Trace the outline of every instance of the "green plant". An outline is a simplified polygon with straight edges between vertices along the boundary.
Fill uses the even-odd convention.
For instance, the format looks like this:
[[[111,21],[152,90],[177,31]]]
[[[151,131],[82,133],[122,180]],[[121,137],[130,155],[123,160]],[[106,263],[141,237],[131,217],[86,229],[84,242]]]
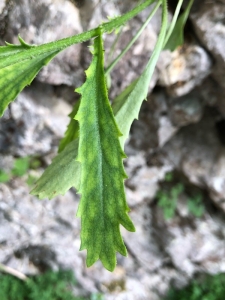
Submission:
[[[5,171],[0,169],[0,183],[4,183],[9,181],[10,179],[10,178],[9,174],[5,172]]]
[[[123,255],[127,254],[126,248],[122,239],[119,228],[121,223],[127,230],[135,231],[134,226],[128,215],[129,209],[126,202],[124,190],[124,180],[126,176],[122,161],[126,157],[123,150],[132,122],[137,119],[142,102],[147,96],[149,83],[161,51],[165,48],[172,50],[182,43],[182,35],[183,27],[192,4],[194,0],[190,0],[189,4],[184,12],[185,16],[178,17],[183,0],[179,0],[172,21],[168,24],[168,15],[167,0],[144,0],[128,13],[112,19],[108,22],[103,23],[96,28],[68,38],[37,46],[28,44],[19,36],[20,45],[13,45],[8,43],[0,48],[0,114],[1,116],[8,105],[26,85],[30,84],[40,69],[61,51],[74,44],[83,42],[94,38],[94,43],[92,51],[93,57],[90,66],[86,72],[86,82],[76,90],[82,96],[70,115],[71,119],[64,137],[59,146],[59,153],[38,181],[31,193],[42,198],[52,198],[59,194],[63,194],[72,187],[76,188],[82,195],[77,215],[81,218],[82,227],[81,232],[81,249],[87,249],[87,267],[91,265],[100,258],[105,268],[111,271],[115,268],[117,251]],[[105,77],[112,69],[121,57],[130,47],[161,5],[162,9],[162,18],[161,29],[153,52],[141,76],[129,85],[113,102],[112,107],[109,103]],[[103,33],[110,33],[117,30],[152,3],[156,3],[148,18],[135,37],[115,60],[105,69],[104,64],[104,53],[102,37]],[[169,38],[174,36],[174,32],[179,33],[179,40]]]
[[[11,171],[12,175],[20,177],[27,173],[27,172],[29,168],[30,162],[30,158],[28,157],[22,157],[24,158],[19,158],[14,161],[14,166],[12,170]]]
[[[8,172],[5,171],[0,169],[0,183],[5,183],[9,182],[12,178],[17,177],[21,177],[25,175],[27,175],[26,181],[29,186],[33,185],[37,180],[38,179],[37,177],[27,173],[31,169],[35,169],[39,167],[40,165],[40,160],[36,158],[32,158],[28,156],[27,157],[19,158],[15,159],[14,162],[13,168]]]
[[[178,196],[183,192],[184,188],[184,186],[180,183],[178,184],[177,184],[168,191],[161,190],[157,193],[156,197],[158,200],[158,206],[162,208],[165,220],[170,219],[174,217],[176,208],[177,206]]]
[[[205,207],[203,203],[203,199],[202,194],[199,193],[192,197],[188,199],[188,206],[189,212],[193,214],[196,217],[200,217],[204,214],[205,210]]]
[[[45,273],[40,275],[30,277],[25,281],[20,280],[10,275],[0,274],[0,299],[3,300],[67,300],[80,300],[91,299],[96,296],[92,294],[91,298],[77,297],[73,295],[72,291],[72,287],[75,286],[76,282],[73,275],[71,271],[63,271],[55,272],[49,271]],[[102,299],[100,298],[94,298],[97,299]]]
[[[222,300],[224,299],[225,291],[225,274],[223,273],[216,275],[212,276],[212,275],[205,276],[201,279],[197,281],[197,280],[192,281],[188,286],[182,289],[171,289],[168,294],[164,299],[165,300],[218,300]]]
[[[173,173],[167,173],[164,179],[165,182],[170,184],[168,186],[168,184],[157,192],[156,197],[158,206],[163,210],[164,217],[166,220],[170,219],[174,217],[177,206],[178,199],[180,195],[184,192],[185,192],[185,187],[183,183],[173,183],[174,178]],[[188,197],[187,204],[188,209],[190,213],[196,217],[202,217],[205,211],[205,207],[203,203],[203,198],[202,194],[198,192],[199,193],[193,194],[194,195]]]

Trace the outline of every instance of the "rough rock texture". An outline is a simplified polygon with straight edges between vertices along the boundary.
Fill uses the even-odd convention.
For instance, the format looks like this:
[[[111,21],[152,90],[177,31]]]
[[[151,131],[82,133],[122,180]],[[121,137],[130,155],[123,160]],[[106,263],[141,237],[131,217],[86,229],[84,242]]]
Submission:
[[[220,84],[217,88],[217,94],[219,94],[218,106],[221,112],[225,117],[225,109],[224,98],[223,96],[225,92],[225,64],[225,56],[224,51],[225,43],[224,39],[225,31],[224,18],[225,8],[224,1],[217,1],[215,2],[206,2],[205,5],[199,5],[197,9],[194,10],[190,17],[196,34],[200,41],[212,56],[214,63],[212,74],[213,78]]]
[[[0,13],[2,14],[3,11],[6,5],[6,1],[5,0],[1,0],[0,3]]]
[[[62,137],[65,131],[69,119],[67,115],[71,112],[72,109],[70,105],[61,98],[57,97],[52,86],[35,82],[32,86],[27,88],[18,96],[17,100],[11,105],[10,109],[6,112],[1,120],[0,127],[0,150],[2,154],[9,154],[16,156],[36,155],[42,155],[50,152]]]
[[[101,291],[107,300],[158,300],[165,294],[170,286],[182,287],[198,273],[212,273],[225,272],[225,141],[224,68],[225,64],[224,47],[225,36],[224,23],[225,1],[206,1],[196,0],[190,19],[192,26],[184,45],[172,53],[166,51],[162,53],[149,88],[148,102],[144,102],[137,121],[133,124],[130,137],[125,149],[128,157],[125,161],[125,167],[129,178],[125,183],[128,203],[131,209],[130,215],[137,229],[136,234],[122,230],[129,254],[128,259],[118,255],[118,265],[113,273],[104,270],[99,262],[87,270],[85,263],[85,251],[79,252],[80,240],[80,220],[75,217],[79,199],[74,190],[69,191],[65,196],[59,196],[51,201],[41,201],[30,195],[25,176],[21,178],[14,178],[8,183],[0,183],[0,262],[17,269],[22,272],[32,274],[49,269],[68,268],[73,269],[80,284],[89,292]],[[44,69],[30,87],[26,88],[11,105],[0,122],[0,168],[8,171],[12,168],[14,157],[39,155],[42,165],[36,172],[40,174],[56,153],[58,143],[66,128],[68,117],[76,98],[73,89],[81,84],[90,59],[90,54],[86,43],[66,50]],[[117,15],[130,9],[136,1],[75,1],[80,9],[69,1],[57,0],[38,1],[18,0],[12,1],[0,1],[0,36],[3,41],[16,42],[18,32],[28,42],[38,44],[77,33],[97,25],[109,15]],[[160,27],[160,11],[154,18],[140,38],[111,73],[111,86],[110,93],[111,99],[141,73],[154,47]],[[181,183],[186,188],[179,196],[174,218],[165,221],[162,209],[157,205],[156,192],[162,188],[166,172],[177,172],[176,183]],[[124,27],[114,53],[115,58],[135,33],[150,12],[147,10]],[[205,209],[204,214],[200,218],[193,217],[188,208],[189,193],[197,190],[201,192]],[[107,65],[110,61],[109,56],[115,35],[105,35],[105,48]]]
[[[176,136],[173,137],[165,146],[163,150],[167,153],[170,163],[172,162],[176,169],[181,170],[189,179],[192,183],[204,188],[208,189],[212,198],[221,209],[225,212],[225,187],[224,168],[225,156],[224,145],[222,144],[216,129],[216,118],[211,111],[206,111],[201,121],[194,125],[190,125],[180,129]]]
[[[185,45],[174,51],[172,53],[169,51],[162,53],[162,57],[158,65],[159,73],[159,84],[162,86],[168,87],[167,89],[168,93],[174,96],[180,96],[186,94],[191,91],[194,87],[198,85],[210,74],[212,62],[209,56],[205,50],[197,45]]]
[[[225,55],[224,51],[225,43],[224,37],[225,31],[224,19],[225,9],[224,3],[220,1],[216,2],[206,2],[205,5],[201,5],[198,10],[191,15],[191,19],[194,25],[195,31],[199,38],[202,43],[214,58],[215,62],[213,73],[216,79],[217,79],[221,86],[225,88],[224,75],[225,77],[224,68]]]

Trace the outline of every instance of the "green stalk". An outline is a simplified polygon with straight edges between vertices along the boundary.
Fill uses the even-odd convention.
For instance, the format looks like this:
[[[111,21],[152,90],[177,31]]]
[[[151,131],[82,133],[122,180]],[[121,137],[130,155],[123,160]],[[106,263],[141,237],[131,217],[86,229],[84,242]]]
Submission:
[[[110,52],[108,56],[108,57],[107,61],[111,61],[113,57],[113,54],[115,50],[116,44],[117,44],[120,37],[122,33],[122,28],[123,27],[119,28],[119,31],[116,35],[116,37],[111,47]]]
[[[108,22],[104,23],[98,27],[88,31],[69,37],[56,41],[44,44],[29,48],[27,50],[17,54],[18,55],[10,55],[4,58],[4,60],[0,61],[0,69],[5,67],[8,63],[12,64],[17,61],[27,59],[28,54],[31,59],[36,56],[38,56],[43,53],[54,52],[59,52],[63,50],[72,45],[86,41],[99,35],[99,28],[101,28],[102,33],[110,32],[123,25],[142,11],[151,4],[157,0],[146,0],[145,2],[136,7],[132,10],[124,15],[117,17],[112,20]],[[3,49],[9,46],[2,46],[0,49]]]
[[[138,38],[141,34],[152,18],[155,14],[161,4],[161,0],[158,1],[158,2],[151,13],[149,15],[147,19],[136,34],[133,38],[128,44],[125,48],[106,69],[105,71],[105,75],[109,74],[118,62],[127,52],[134,43]]]
[[[167,0],[162,0],[162,23],[160,32],[158,38],[157,42],[150,60],[149,61],[146,67],[147,70],[151,65],[151,73],[153,74],[155,67],[159,58],[160,52],[162,51],[165,39],[165,34],[168,22],[168,15]]]

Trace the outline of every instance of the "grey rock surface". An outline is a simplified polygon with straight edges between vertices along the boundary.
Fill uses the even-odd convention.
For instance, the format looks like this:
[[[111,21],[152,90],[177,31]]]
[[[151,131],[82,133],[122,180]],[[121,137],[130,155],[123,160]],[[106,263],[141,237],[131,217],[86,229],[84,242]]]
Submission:
[[[129,178],[125,183],[127,200],[131,210],[130,215],[136,227],[136,234],[121,230],[128,250],[128,258],[118,255],[118,263],[113,273],[106,271],[99,262],[87,270],[85,263],[86,251],[79,252],[80,242],[80,220],[75,217],[79,202],[79,198],[73,189],[64,196],[59,196],[50,201],[46,200],[41,201],[30,195],[25,176],[18,178],[14,177],[7,183],[0,183],[0,262],[27,274],[34,274],[47,269],[69,268],[73,270],[79,283],[88,292],[103,292],[106,300],[160,300],[172,284],[179,288],[185,286],[195,275],[203,272],[214,274],[225,271],[225,138],[224,71],[225,59],[223,49],[225,34],[223,20],[225,1],[195,1],[191,16],[194,32],[198,37],[172,53],[166,51],[162,53],[150,85],[148,101],[143,103],[138,120],[133,123],[129,140],[125,148],[128,157],[125,161],[125,168]],[[36,80],[18,96],[17,100],[12,103],[0,121],[0,168],[9,172],[12,168],[15,157],[39,155],[43,162],[37,173],[43,172],[43,167],[49,164],[57,151],[58,142],[62,137],[69,120],[68,116],[77,97],[73,92],[74,86],[80,86],[84,78],[84,70],[88,67],[91,57],[86,43],[72,47],[62,53],[48,67],[44,68]],[[37,44],[75,34],[89,28],[96,26],[110,15],[118,15],[131,8],[135,1],[85,1],[79,9],[69,1],[57,0],[38,1],[16,0],[10,9],[0,0],[0,37],[16,43],[18,32],[28,42]],[[160,27],[160,11],[152,21],[139,39],[111,73],[111,81],[110,98],[113,99],[126,86],[141,73],[154,47]],[[178,172],[177,182],[181,183],[191,191],[197,189],[202,193],[205,210],[201,217],[195,218],[188,209],[188,194],[186,190],[179,196],[174,218],[166,220],[156,198],[157,191],[161,189],[167,172]],[[124,27],[114,53],[115,58],[137,31],[150,12],[147,10]],[[108,35],[104,37],[105,52],[108,65],[110,49],[115,39],[115,35]],[[5,17],[9,17],[10,22],[5,22]]]
[[[180,130],[164,147],[164,152],[166,153],[169,160],[175,168],[179,170],[195,185],[208,189],[212,198],[219,207],[225,212],[224,185],[224,146],[221,142],[220,138],[216,129],[216,117],[209,110],[200,122],[194,125],[187,126]]]
[[[197,45],[193,45],[184,45],[176,50],[172,52],[168,51],[162,52],[161,57],[157,66],[159,73],[159,84],[166,87],[169,94],[173,96],[181,96],[186,94],[198,85],[200,85],[205,78],[211,73],[212,60],[205,50],[201,47]]]
[[[6,0],[1,0],[0,3],[0,13],[1,15],[6,5]]]
[[[191,14],[191,19],[193,23],[195,30],[196,34],[204,46],[210,53],[214,59],[214,63],[215,61],[213,72],[214,76],[221,86],[225,88],[224,75],[224,68],[225,56],[224,52],[225,42],[224,37],[225,33],[224,16],[225,10],[224,3],[220,1],[216,2],[206,2],[205,5],[199,5],[198,10]]]
[[[38,155],[42,155],[51,152],[52,148],[56,147],[60,139],[62,138],[67,126],[69,119],[68,114],[71,112],[72,108],[68,103],[54,94],[54,90],[52,86],[45,84],[35,82],[32,86],[25,89],[18,97],[16,101],[11,104],[10,110],[6,111],[6,112],[0,123],[0,152],[3,154],[10,154],[15,156]]]
[[[203,104],[199,98],[193,95],[189,94],[181,97],[173,98],[168,99],[169,113],[170,119],[173,124],[178,127],[180,127],[191,124],[192,123],[196,123],[201,120],[203,113],[204,108]]]

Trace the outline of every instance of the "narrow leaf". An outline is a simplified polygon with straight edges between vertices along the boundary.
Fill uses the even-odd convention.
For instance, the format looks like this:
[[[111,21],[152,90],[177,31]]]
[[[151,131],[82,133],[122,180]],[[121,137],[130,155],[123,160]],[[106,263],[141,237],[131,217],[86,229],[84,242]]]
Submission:
[[[115,118],[118,125],[120,129],[123,134],[120,138],[120,142],[123,149],[124,144],[129,135],[130,129],[134,119],[138,119],[138,115],[140,110],[141,105],[144,99],[146,99],[148,92],[148,87],[154,71],[157,62],[164,43],[167,27],[167,1],[163,0],[162,13],[162,24],[159,36],[152,55],[144,71],[140,77],[135,81],[125,90],[124,95],[117,99],[112,105],[113,111],[115,111]],[[128,97],[124,97],[127,93]]]
[[[184,38],[183,34],[184,28],[185,25],[190,12],[190,10],[194,1],[195,0],[190,0],[185,10],[180,16],[177,21],[172,33],[169,39],[164,48],[165,49],[167,49],[171,51],[174,51],[176,48],[184,43]]]
[[[40,199],[48,198],[51,199],[56,196],[60,194],[64,195],[69,189],[73,186],[77,188],[79,187],[80,175],[80,163],[75,160],[78,152],[78,138],[69,144],[64,150],[53,159],[52,163],[45,171],[41,177],[37,182],[34,188],[30,193],[34,195],[38,195]]]
[[[64,137],[60,142],[58,151],[59,153],[63,151],[68,144],[72,141],[78,138],[79,134],[79,126],[78,121],[74,119],[75,115],[76,115],[80,104],[80,100],[77,102],[76,102],[72,111],[69,115],[70,119],[70,122],[65,133]]]
[[[76,118],[80,126],[80,139],[77,159],[81,164],[81,183],[79,191],[81,198],[77,216],[81,217],[81,250],[87,249],[87,266],[90,266],[100,258],[105,268],[111,271],[115,268],[116,262],[116,251],[120,252],[123,256],[127,254],[126,249],[121,236],[119,227],[121,223],[127,230],[134,231],[134,227],[128,215],[129,208],[126,203],[124,188],[124,180],[126,176],[123,166],[122,159],[126,157],[120,146],[119,137],[121,135],[116,124],[108,98],[104,70],[104,55],[101,34],[94,41],[94,50],[92,63],[86,72],[87,78],[85,83],[77,91],[82,95],[81,102]]]

